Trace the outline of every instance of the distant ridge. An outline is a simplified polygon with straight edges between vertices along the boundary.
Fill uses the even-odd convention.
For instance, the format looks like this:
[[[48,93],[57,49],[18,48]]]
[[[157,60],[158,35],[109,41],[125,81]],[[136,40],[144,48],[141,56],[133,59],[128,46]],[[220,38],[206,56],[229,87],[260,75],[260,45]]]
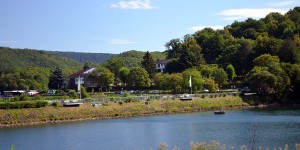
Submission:
[[[105,62],[106,61],[112,57],[117,55],[116,54],[102,53],[93,53],[75,52],[68,52],[52,51],[48,51],[51,55],[55,56],[59,56],[69,58],[82,64],[86,62],[99,63]]]
[[[80,63],[71,59],[64,57],[56,56],[52,55],[47,51],[40,50],[26,49],[20,49],[5,47],[0,47],[0,73],[3,72],[13,72],[18,69],[21,68],[35,67],[52,68],[59,67],[63,69],[67,69],[69,70],[73,68],[78,68],[82,65]]]

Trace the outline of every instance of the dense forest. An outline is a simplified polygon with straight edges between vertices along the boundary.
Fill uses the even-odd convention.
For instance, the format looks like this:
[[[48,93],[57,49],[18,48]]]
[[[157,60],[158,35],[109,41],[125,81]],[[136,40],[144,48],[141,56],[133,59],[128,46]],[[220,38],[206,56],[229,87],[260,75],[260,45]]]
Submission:
[[[251,18],[240,22],[236,21],[226,27],[222,30],[215,30],[208,28],[198,31],[190,35],[185,35],[183,39],[173,39],[166,43],[166,49],[167,58],[170,59],[166,67],[166,71],[171,74],[176,73],[180,73],[190,68],[196,68],[202,75],[206,75],[206,83],[209,81],[217,81],[221,76],[213,76],[212,73],[218,69],[224,70],[228,65],[232,65],[237,75],[243,78],[242,82],[250,87],[258,95],[262,97],[281,100],[287,97],[299,98],[300,88],[300,28],[300,7],[296,7],[283,15],[275,12],[269,14],[264,18],[257,20]],[[211,73],[207,74],[208,69],[212,70]]]
[[[82,64],[86,62],[97,63],[101,63],[106,61],[112,57],[116,55],[117,54],[101,53],[92,53],[74,52],[69,52],[51,51],[47,51],[51,54],[49,55],[58,56],[69,58]]]
[[[54,56],[49,53],[50,52],[40,50],[24,49],[16,49],[5,47],[0,47],[0,73],[9,73],[14,72],[19,69],[31,67],[52,68],[60,67],[61,68],[68,74],[76,70],[80,67],[80,63],[65,57]]]

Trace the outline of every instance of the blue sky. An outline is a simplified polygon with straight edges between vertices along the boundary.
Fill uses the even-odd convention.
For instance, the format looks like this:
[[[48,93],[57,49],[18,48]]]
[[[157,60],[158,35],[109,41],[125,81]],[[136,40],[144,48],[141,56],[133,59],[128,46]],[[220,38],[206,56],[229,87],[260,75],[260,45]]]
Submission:
[[[25,48],[45,50],[70,51],[81,52],[109,53],[113,53],[117,54],[129,50],[154,51],[165,51],[164,44],[173,38],[180,38],[187,34],[191,34],[206,27],[211,27],[214,29],[219,29],[231,24],[235,20],[241,21],[250,17],[256,19],[262,18],[270,12],[277,12],[284,13],[300,4],[300,0],[208,0],[107,0],[4,0],[0,0],[0,46],[6,46],[14,48]]]

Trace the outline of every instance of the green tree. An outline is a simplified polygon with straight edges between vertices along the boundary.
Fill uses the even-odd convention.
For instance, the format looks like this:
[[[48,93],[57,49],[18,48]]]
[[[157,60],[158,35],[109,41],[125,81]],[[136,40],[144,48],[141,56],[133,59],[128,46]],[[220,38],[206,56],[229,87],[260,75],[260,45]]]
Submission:
[[[218,89],[218,84],[213,80],[215,79],[209,78],[207,80],[206,78],[205,87],[211,92],[216,92]]]
[[[228,75],[229,80],[231,80],[231,81],[236,77],[235,70],[233,66],[234,65],[229,64],[226,68],[226,72]]]
[[[168,85],[169,83],[169,88],[171,89],[173,93],[178,93],[182,91],[183,91],[183,77],[181,73],[174,73],[170,75],[169,81]]]
[[[225,72],[223,68],[219,68],[214,70],[213,69],[212,76],[212,77],[218,85],[222,86],[228,84],[227,79],[228,81],[228,76],[226,72]]]
[[[190,89],[189,85],[190,75],[191,77],[192,88],[193,92],[197,92],[202,90],[204,83],[204,81],[202,77],[200,72],[196,69],[195,68],[192,68],[188,69],[182,72],[184,89]]]
[[[197,43],[195,39],[192,37],[187,37],[182,45],[182,52],[179,58],[179,62],[184,65],[185,69],[200,65],[205,63],[205,61],[201,53],[202,49]]]
[[[128,76],[128,83],[130,86],[134,86],[139,88],[142,87],[149,87],[150,85],[150,79],[148,73],[144,68],[138,67],[133,67],[133,69],[132,67]]]
[[[154,78],[154,82],[156,86],[157,87],[161,90],[167,91],[166,90],[170,89],[170,84],[169,86],[170,80],[170,74],[166,73],[157,73]]]
[[[202,76],[206,78],[210,78],[212,74],[213,70],[218,69],[218,65],[216,64],[209,64],[205,65],[199,65],[198,69],[201,73]]]
[[[176,73],[181,72],[185,70],[185,68],[184,64],[183,64],[178,60],[180,59],[172,59],[170,60],[169,60],[165,67],[165,71],[169,73]]]
[[[130,71],[127,67],[121,67],[119,70],[119,77],[122,82],[126,85],[127,78]]]
[[[62,70],[61,68],[57,67],[52,73],[49,79],[49,83],[48,85],[49,89],[57,89],[61,90],[66,88],[66,84],[65,79],[63,75]]]
[[[102,87],[107,87],[105,88],[109,87],[110,84],[113,84],[114,80],[114,74],[108,69],[104,67],[100,66],[99,66],[94,69],[96,70],[94,70],[87,75],[87,80],[88,80],[95,83],[99,86],[101,87],[101,91],[102,89]]]
[[[170,59],[179,58],[182,50],[182,41],[181,43],[180,39],[173,39],[171,40],[165,44],[166,49],[165,53],[167,53],[167,59]]]
[[[264,67],[262,66],[267,66],[272,63],[279,63],[279,58],[276,56],[272,56],[269,54],[264,54],[258,57],[253,60],[253,66],[260,66]]]
[[[103,66],[107,68],[113,73],[116,75],[118,75],[118,72],[121,67],[124,67],[124,60],[122,58],[116,57],[112,57],[114,58],[109,59],[107,62],[103,63]]]
[[[141,63],[143,68],[148,72],[149,76],[151,79],[155,76],[156,72],[155,63],[150,53],[149,52],[148,50],[143,57],[143,61]]]
[[[247,82],[250,84],[250,88],[257,92],[259,96],[265,97],[271,100],[275,99],[276,100],[283,100],[286,98],[291,85],[290,79],[288,75],[285,71],[281,66],[278,57],[269,55],[262,55],[258,57],[254,60],[254,61],[257,66],[254,67],[247,75]]]

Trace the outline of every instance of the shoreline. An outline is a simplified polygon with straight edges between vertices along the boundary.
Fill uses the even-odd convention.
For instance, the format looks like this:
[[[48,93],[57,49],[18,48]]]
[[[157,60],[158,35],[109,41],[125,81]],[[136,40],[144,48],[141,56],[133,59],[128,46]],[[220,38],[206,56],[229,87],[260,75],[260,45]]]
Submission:
[[[144,105],[145,101],[134,102],[122,104],[111,102],[107,106],[97,107],[99,108],[91,107],[88,103],[78,108],[69,108],[48,106],[45,108],[32,109],[12,110],[0,110],[0,112],[6,112],[6,115],[3,116],[10,119],[10,120],[0,122],[0,128],[19,127],[36,126],[40,125],[55,124],[59,124],[77,122],[96,120],[101,120],[118,119],[148,116],[153,116],[174,114],[178,114],[198,112],[213,111],[222,109],[226,110],[243,109],[264,108],[281,107],[282,105],[275,104],[269,105],[265,105],[251,106],[244,103],[240,97],[218,97],[216,98],[198,98],[191,101],[184,102],[179,100],[163,100],[165,101],[154,100],[150,101],[152,105]],[[300,105],[291,105],[294,107],[299,108]],[[26,118],[22,120],[17,119],[22,117]],[[0,117],[1,120],[1,114]]]

